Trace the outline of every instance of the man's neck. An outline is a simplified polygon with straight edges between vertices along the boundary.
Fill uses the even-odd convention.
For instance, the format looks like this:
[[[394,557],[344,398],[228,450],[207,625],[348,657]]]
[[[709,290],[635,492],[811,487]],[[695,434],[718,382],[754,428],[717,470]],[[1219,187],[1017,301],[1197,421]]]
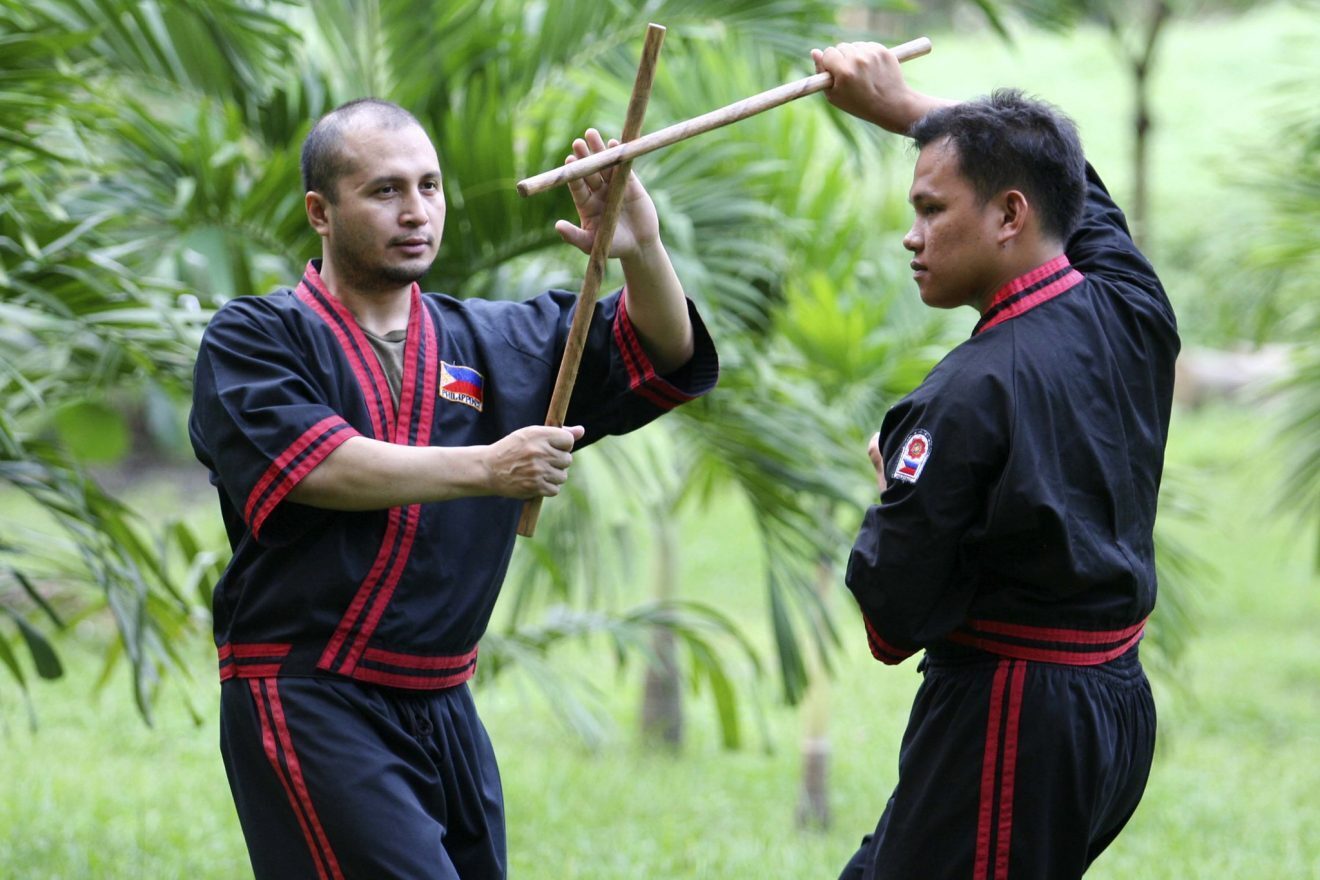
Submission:
[[[1031,244],[1015,241],[1010,243],[1001,262],[998,282],[988,293],[983,303],[977,304],[977,310],[983,314],[992,304],[996,295],[1007,285],[1026,274],[1060,256],[1064,253],[1062,245],[1051,241],[1042,241]]]
[[[412,284],[388,289],[364,290],[353,285],[335,271],[333,266],[323,261],[319,275],[327,291],[345,306],[360,326],[381,337],[390,332],[407,328],[410,314]]]

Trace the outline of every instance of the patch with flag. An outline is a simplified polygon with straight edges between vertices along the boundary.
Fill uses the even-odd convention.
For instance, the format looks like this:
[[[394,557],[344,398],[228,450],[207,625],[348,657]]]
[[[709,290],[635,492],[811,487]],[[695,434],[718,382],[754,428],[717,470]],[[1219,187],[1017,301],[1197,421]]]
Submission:
[[[916,483],[930,456],[932,443],[930,434],[921,428],[911,432],[904,441],[892,475],[894,479]]]
[[[442,362],[441,367],[438,395],[442,398],[470,406],[480,412],[483,407],[483,376],[472,368]]]

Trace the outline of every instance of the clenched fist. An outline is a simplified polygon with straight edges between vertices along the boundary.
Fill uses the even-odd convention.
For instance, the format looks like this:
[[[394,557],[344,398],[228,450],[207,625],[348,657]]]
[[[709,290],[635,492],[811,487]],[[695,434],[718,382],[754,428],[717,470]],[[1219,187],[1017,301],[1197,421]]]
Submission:
[[[530,426],[513,432],[487,448],[486,465],[493,494],[524,499],[557,495],[567,479],[567,472],[572,460],[571,450],[585,432],[582,426],[565,427]]]

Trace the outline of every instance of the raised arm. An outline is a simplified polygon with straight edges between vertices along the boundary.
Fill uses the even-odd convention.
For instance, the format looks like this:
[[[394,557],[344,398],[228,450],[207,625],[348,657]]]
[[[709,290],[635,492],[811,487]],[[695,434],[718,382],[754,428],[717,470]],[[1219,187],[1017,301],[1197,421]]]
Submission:
[[[829,72],[834,78],[834,85],[823,93],[831,103],[850,114],[895,133],[906,134],[915,122],[931,110],[957,102],[922,94],[912,89],[905,81],[898,59],[882,44],[871,42],[840,43],[824,50],[813,49],[811,53],[817,72]]]
[[[693,333],[685,293],[661,240],[658,217],[653,201],[636,176],[631,172],[619,220],[611,246],[610,256],[619,258],[625,277],[625,304],[630,319],[657,373],[666,374],[686,364],[694,353]],[[569,184],[581,226],[562,219],[555,227],[565,241],[590,254],[596,227],[604,208],[606,186],[614,170],[608,169]],[[596,130],[590,128],[583,138],[575,140],[569,162],[606,149],[607,145]]]

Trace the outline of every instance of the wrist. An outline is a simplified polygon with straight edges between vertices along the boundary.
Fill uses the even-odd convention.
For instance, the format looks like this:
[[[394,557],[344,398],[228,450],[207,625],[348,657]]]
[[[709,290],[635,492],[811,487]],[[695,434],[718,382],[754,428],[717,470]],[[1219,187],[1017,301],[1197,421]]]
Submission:
[[[947,106],[951,106],[958,102],[927,95],[910,89],[907,97],[903,103],[901,115],[896,127],[889,130],[906,136],[916,124],[932,111]]]
[[[647,270],[651,267],[662,264],[668,261],[668,254],[658,234],[652,238],[637,240],[633,249],[619,257],[620,263],[626,274],[631,270]]]

